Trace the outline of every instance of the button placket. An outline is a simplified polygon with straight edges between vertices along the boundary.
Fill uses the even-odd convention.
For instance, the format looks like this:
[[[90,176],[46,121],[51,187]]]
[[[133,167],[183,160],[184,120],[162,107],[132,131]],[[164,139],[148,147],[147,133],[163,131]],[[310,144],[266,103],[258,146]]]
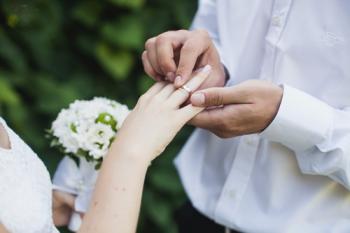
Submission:
[[[264,59],[260,74],[260,78],[266,80],[273,81],[274,79],[275,65],[277,53],[277,46],[280,40],[283,31],[285,27],[288,15],[292,4],[292,0],[276,0],[272,11],[271,18],[270,27],[267,34],[266,39],[266,43]]]
[[[223,223],[229,221],[227,218],[232,219],[236,212],[242,197],[245,192],[246,187],[249,181],[251,173],[253,168],[257,150],[257,146],[259,142],[257,135],[248,135],[242,137],[240,142],[236,153],[236,157],[232,165],[231,170],[227,178],[220,197],[218,201],[217,206],[215,212],[215,219],[219,222]]]

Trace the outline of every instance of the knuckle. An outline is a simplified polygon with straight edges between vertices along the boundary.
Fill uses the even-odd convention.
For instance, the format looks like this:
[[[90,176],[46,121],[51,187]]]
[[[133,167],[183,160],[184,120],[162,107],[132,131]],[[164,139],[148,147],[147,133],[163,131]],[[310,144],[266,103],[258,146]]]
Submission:
[[[154,44],[156,39],[154,37],[149,39],[145,42],[145,49],[148,50],[152,48]]]
[[[179,34],[185,34],[189,33],[189,31],[184,29],[181,29],[177,31]]]
[[[144,94],[140,96],[136,104],[135,108],[138,108],[142,106],[146,105],[146,102],[147,104],[149,98],[148,98],[147,94]]]
[[[142,61],[144,62],[147,58],[147,51],[143,51],[143,52],[141,56]]]
[[[197,29],[196,32],[199,36],[205,38],[209,38],[210,36],[209,37],[209,32],[207,30],[203,29]]]
[[[139,98],[138,102],[142,104],[148,101],[149,97],[150,96],[146,93],[144,94],[142,94]]]
[[[200,40],[204,42],[204,44],[208,46],[209,45],[213,42],[212,41],[210,35],[208,31],[204,29],[197,29],[196,34],[196,35]]]
[[[195,47],[193,45],[192,41],[190,40],[186,42],[181,49],[181,52],[184,53],[190,53],[194,51],[195,51]]]
[[[214,94],[208,98],[205,99],[209,99],[208,100],[207,104],[211,105],[215,105],[217,106],[222,104],[223,102],[223,96],[219,94],[215,93],[217,94]]]
[[[160,46],[168,41],[170,39],[165,35],[167,34],[162,34],[158,36],[155,40],[155,44],[158,46]]]

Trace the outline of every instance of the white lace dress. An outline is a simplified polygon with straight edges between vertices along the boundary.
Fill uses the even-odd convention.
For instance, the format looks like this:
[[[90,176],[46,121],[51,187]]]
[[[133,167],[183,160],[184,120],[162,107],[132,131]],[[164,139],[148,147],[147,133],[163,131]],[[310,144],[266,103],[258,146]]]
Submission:
[[[11,150],[0,148],[0,222],[10,233],[59,233],[54,226],[52,218],[52,186],[49,174],[45,166],[35,153],[7,126],[4,120],[0,116],[0,122],[6,130],[11,144]]]

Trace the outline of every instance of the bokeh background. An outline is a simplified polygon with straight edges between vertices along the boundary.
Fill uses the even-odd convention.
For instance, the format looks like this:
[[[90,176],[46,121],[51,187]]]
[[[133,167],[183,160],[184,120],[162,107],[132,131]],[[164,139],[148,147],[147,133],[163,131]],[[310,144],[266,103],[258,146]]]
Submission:
[[[49,142],[44,138],[45,131],[60,110],[76,99],[89,99],[95,96],[103,96],[114,99],[133,107],[137,99],[153,82],[144,74],[140,58],[146,39],[165,31],[189,27],[197,6],[197,0],[74,0],[1,0],[0,7],[0,115],[30,144],[43,160],[52,174],[62,156],[49,147]],[[185,201],[185,196],[172,162],[173,159],[193,129],[186,127],[177,137],[160,158],[153,163],[147,177],[145,188],[138,232],[145,233],[175,233],[177,230],[173,215],[174,211]],[[68,232],[65,228],[61,232]]]

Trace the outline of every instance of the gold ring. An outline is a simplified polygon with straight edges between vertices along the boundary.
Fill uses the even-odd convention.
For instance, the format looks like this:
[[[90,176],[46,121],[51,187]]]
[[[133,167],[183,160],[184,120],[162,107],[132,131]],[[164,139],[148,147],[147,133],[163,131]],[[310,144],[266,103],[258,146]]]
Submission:
[[[184,90],[189,94],[191,94],[192,91],[188,86],[184,85],[180,87],[180,88]]]

